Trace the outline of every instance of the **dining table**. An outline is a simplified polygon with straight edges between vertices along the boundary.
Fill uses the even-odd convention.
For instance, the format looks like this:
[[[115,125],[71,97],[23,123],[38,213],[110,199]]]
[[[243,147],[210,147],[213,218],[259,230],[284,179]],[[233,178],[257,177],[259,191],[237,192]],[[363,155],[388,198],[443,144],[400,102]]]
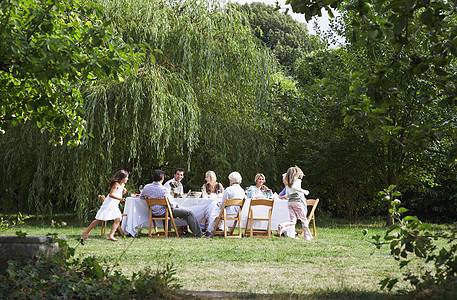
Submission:
[[[136,236],[139,231],[143,228],[149,228],[149,214],[148,207],[145,200],[138,197],[127,197],[124,206],[124,216],[121,225],[122,230],[132,236]],[[207,210],[212,208],[218,202],[222,200],[221,196],[213,195],[209,195],[208,197],[202,198],[189,197],[175,198],[172,201],[180,208],[191,210],[200,224],[204,219],[207,214]],[[273,197],[274,202],[271,220],[271,229],[276,230],[279,224],[285,222],[289,219],[287,200],[280,199],[276,193]],[[245,227],[251,199],[247,198],[241,212],[242,221],[241,223],[243,229]],[[254,216],[267,216],[269,208],[262,206],[255,206],[253,209]],[[268,225],[268,221],[253,221],[253,227],[257,229],[266,229]],[[185,221],[179,218],[175,218],[175,222],[177,226],[184,226],[188,224]],[[162,222],[158,221],[157,226],[163,226]],[[231,226],[231,221],[228,225]]]

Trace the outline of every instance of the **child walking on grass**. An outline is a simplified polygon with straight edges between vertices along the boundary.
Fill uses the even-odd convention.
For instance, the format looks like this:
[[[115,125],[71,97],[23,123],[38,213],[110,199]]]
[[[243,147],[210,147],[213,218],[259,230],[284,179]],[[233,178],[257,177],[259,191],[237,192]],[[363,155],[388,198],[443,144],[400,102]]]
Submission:
[[[107,240],[114,241],[119,241],[113,236],[121,221],[122,214],[119,208],[120,201],[125,201],[125,198],[121,197],[126,193],[125,184],[127,183],[129,174],[126,170],[121,170],[116,172],[110,181],[110,192],[104,201],[102,205],[95,216],[95,220],[91,223],[87,229],[82,232],[82,236],[83,240],[87,240],[90,232],[96,226],[104,221],[114,220],[112,227],[107,237]]]
[[[286,186],[286,198],[288,198],[289,221],[278,225],[278,234],[280,237],[287,228],[292,226],[295,227],[297,220],[297,218],[301,220],[302,226],[303,228],[304,240],[309,240],[313,239],[310,231],[308,227],[307,214],[307,209],[305,195],[309,195],[309,191],[301,188],[301,179],[303,178],[304,174],[299,167],[295,166],[289,168],[284,179]]]

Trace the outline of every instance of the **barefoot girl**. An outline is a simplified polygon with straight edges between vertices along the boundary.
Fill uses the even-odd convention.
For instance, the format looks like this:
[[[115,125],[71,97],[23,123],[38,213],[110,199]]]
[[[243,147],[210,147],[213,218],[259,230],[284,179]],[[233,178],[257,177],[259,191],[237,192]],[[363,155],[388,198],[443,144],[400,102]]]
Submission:
[[[110,192],[108,196],[107,196],[95,217],[95,220],[91,223],[87,229],[82,232],[83,240],[87,240],[89,234],[92,229],[104,221],[114,220],[112,227],[106,239],[112,241],[118,241],[114,238],[114,234],[121,221],[122,214],[119,208],[119,201],[126,201],[122,196],[126,193],[125,184],[127,183],[129,174],[126,170],[121,170],[116,172],[110,182]]]
[[[289,168],[284,179],[284,183],[286,184],[286,196],[288,199],[289,221],[278,225],[278,235],[281,236],[282,232],[286,230],[287,228],[293,226],[294,228],[297,221],[297,218],[301,220],[302,226],[303,228],[304,240],[309,240],[313,239],[310,231],[308,227],[307,214],[307,208],[305,204],[304,204],[306,200],[304,196],[309,194],[309,191],[301,188],[301,180],[304,175],[302,171],[299,167],[295,166]]]

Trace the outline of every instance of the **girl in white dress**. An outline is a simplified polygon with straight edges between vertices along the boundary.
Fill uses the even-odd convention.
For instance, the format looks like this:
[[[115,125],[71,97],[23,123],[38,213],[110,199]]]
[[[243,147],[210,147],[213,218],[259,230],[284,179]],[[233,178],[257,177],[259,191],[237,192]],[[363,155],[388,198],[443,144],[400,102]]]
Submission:
[[[107,240],[114,241],[118,240],[114,238],[114,234],[120,223],[122,218],[122,214],[119,208],[120,201],[125,201],[125,198],[121,197],[126,193],[125,184],[127,183],[129,174],[126,170],[121,170],[116,172],[110,182],[110,193],[105,199],[102,205],[95,216],[95,220],[91,223],[87,229],[82,232],[82,236],[83,240],[87,240],[89,234],[92,229],[104,221],[114,220],[112,227],[107,237]]]

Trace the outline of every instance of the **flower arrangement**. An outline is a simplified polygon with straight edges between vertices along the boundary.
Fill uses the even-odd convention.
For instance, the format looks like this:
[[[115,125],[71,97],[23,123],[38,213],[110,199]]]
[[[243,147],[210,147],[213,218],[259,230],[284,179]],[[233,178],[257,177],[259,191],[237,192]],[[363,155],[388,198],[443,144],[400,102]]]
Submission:
[[[268,197],[272,197],[273,194],[271,189],[267,188],[266,186],[262,185],[260,189],[262,193],[266,195]]]
[[[178,195],[178,194],[176,190],[178,188],[179,184],[178,182],[174,181],[170,182],[169,184],[171,188],[170,194],[172,194],[175,199]]]
[[[178,182],[174,181],[172,182],[170,182],[169,185],[170,185],[172,189],[177,188],[179,186]]]

